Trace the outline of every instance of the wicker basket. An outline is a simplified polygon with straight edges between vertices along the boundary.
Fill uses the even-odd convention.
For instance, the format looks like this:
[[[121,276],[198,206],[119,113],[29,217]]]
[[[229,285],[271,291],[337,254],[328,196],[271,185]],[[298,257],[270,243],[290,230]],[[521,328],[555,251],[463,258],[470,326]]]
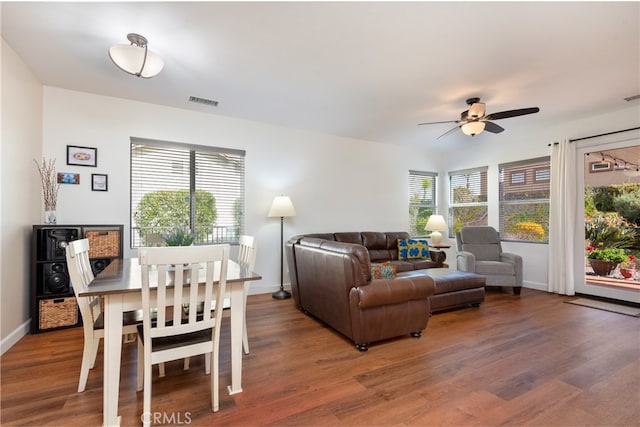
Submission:
[[[76,298],[72,297],[65,298],[49,299],[39,300],[39,329],[42,330],[65,326],[72,326],[78,323],[78,308]]]
[[[89,241],[89,258],[120,257],[120,230],[101,230],[99,231],[86,231],[86,237]]]

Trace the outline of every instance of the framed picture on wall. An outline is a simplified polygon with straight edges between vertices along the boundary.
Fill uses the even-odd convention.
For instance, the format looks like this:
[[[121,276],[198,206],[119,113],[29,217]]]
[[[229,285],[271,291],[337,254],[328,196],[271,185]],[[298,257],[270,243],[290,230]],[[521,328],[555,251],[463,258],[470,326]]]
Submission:
[[[67,145],[67,165],[73,165],[84,166],[97,167],[97,148]]]
[[[92,174],[92,191],[108,191],[108,176],[105,174]]]
[[[80,174],[76,173],[68,172],[57,172],[57,183],[62,184],[80,184]]]

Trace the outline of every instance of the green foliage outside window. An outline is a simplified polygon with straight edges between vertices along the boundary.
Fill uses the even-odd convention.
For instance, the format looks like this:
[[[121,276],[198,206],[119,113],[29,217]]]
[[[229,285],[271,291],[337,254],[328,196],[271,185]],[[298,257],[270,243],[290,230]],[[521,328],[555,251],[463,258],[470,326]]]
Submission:
[[[640,184],[632,183],[610,185],[605,187],[586,187],[585,192],[585,236],[590,246],[596,249],[615,248],[624,248],[636,250],[640,250],[640,189]]]
[[[622,194],[613,199],[614,210],[631,222],[638,224],[640,223],[640,185],[633,191]]]
[[[487,225],[487,214],[488,209],[486,205],[473,205],[471,206],[456,206],[452,208],[453,218],[453,222],[452,226],[454,235],[464,226],[469,225]],[[457,187],[453,189],[453,198],[454,203],[486,203],[486,195],[474,195],[470,189],[466,187]]]
[[[158,233],[151,228],[190,228],[190,192],[186,190],[162,190],[145,194],[141,200],[134,215],[135,222],[140,229],[140,234],[143,239],[147,233]],[[217,219],[217,213],[215,199],[211,193],[201,190],[196,190],[195,214],[196,242],[207,242],[207,234]]]
[[[423,177],[420,182],[420,189],[413,194],[411,198],[409,209],[410,228],[409,233],[413,236],[425,235],[425,227],[429,218],[434,212],[433,206],[434,202],[432,198],[433,186],[433,179],[430,177]]]
[[[505,234],[502,238],[534,242],[548,242],[548,227],[549,207],[549,203],[530,203],[526,204],[506,205],[501,208],[505,210],[503,214]],[[510,212],[510,210],[516,210],[516,212]]]

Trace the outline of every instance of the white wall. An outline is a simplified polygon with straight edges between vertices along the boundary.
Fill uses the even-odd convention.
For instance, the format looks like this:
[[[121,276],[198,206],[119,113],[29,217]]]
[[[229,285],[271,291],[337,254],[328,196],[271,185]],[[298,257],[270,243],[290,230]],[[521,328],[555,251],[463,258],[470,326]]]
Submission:
[[[1,138],[0,161],[1,184],[0,211],[0,313],[0,344],[1,354],[28,331],[30,314],[29,309],[29,261],[31,225],[41,221],[41,189],[36,167],[32,159],[41,159],[42,143],[42,85],[7,43],[2,38],[1,51]]]
[[[58,206],[58,223],[113,223],[129,225],[129,146],[130,136],[246,150],[246,215],[245,232],[256,236],[259,247],[256,269],[263,277],[262,281],[252,285],[253,292],[271,292],[280,286],[280,226],[278,218],[266,218],[273,197],[282,193],[290,196],[297,211],[297,217],[285,219],[285,239],[298,233],[358,230],[396,231],[408,229],[408,196],[406,190],[409,169],[433,170],[438,159],[405,148],[273,126],[259,123],[50,87],[44,87],[43,148],[44,156],[58,158],[59,170],[80,173],[80,185],[64,185],[60,190]],[[66,145],[90,146],[98,149],[98,167],[65,166]],[[93,192],[90,188],[90,173],[108,173],[109,192]],[[129,232],[125,232],[125,256],[136,255],[128,246]],[[285,283],[290,282],[285,269]]]

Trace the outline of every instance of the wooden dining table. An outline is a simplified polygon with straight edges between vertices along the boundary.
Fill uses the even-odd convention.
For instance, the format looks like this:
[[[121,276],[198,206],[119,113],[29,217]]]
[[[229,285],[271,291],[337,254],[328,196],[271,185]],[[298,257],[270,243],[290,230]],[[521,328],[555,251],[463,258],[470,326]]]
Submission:
[[[104,365],[103,388],[103,426],[120,426],[118,410],[122,341],[122,332],[123,312],[142,309],[141,268],[137,258],[114,259],[103,271],[99,273],[84,292],[80,292],[78,296],[101,296],[104,301]],[[244,289],[245,282],[259,280],[261,276],[242,267],[230,259],[227,270],[227,290],[230,300],[231,358],[232,372],[231,383],[228,387],[229,394],[242,393],[242,342],[245,318]]]

